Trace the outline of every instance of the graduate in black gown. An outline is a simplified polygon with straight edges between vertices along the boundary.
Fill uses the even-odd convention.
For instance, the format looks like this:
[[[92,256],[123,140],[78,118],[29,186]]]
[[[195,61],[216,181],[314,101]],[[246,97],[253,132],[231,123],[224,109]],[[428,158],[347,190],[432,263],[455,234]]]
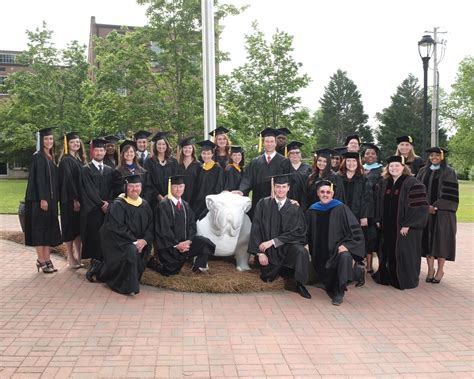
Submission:
[[[139,166],[143,167],[146,160],[152,156],[148,150],[148,138],[152,133],[144,130],[140,130],[135,132],[133,136],[136,143],[137,149],[136,153]],[[145,187],[142,182],[143,191]]]
[[[324,288],[331,299],[334,306],[342,304],[348,282],[353,281],[363,283],[364,270],[358,265],[354,265],[354,261],[361,262],[365,254],[364,236],[358,221],[349,208],[338,200],[334,199],[334,186],[331,182],[324,180],[319,182],[317,187],[319,201],[311,205],[306,212],[307,232],[307,238],[309,245],[309,250],[312,257],[312,263],[315,269],[317,282]]]
[[[213,130],[208,134],[213,137],[212,142],[216,145],[214,149],[213,160],[220,165],[220,167],[224,170],[229,162],[231,143],[227,133],[230,131],[226,128],[221,126]]]
[[[396,138],[397,145],[397,149],[394,155],[400,156],[404,156],[406,164],[410,169],[411,173],[416,177],[420,168],[424,165],[422,158],[416,155],[413,145],[414,141],[412,137],[408,135],[403,135],[405,136],[400,136]]]
[[[63,151],[59,165],[59,176],[60,190],[61,228],[62,238],[66,245],[67,251],[67,259],[70,268],[75,269],[82,267],[81,262],[80,212],[81,202],[81,181],[82,167],[86,161],[84,147],[79,135],[76,131],[65,134]]]
[[[187,202],[181,198],[185,190],[184,177],[180,175],[170,177],[170,194],[158,204],[155,215],[155,238],[158,246],[157,255],[161,264],[155,264],[151,267],[157,271],[166,276],[178,274],[187,260],[194,259],[192,271],[196,274],[209,274],[208,267],[208,256],[214,254],[215,246],[210,240],[204,237],[196,235],[197,231],[196,223],[193,211]],[[209,150],[211,154],[213,150]]]
[[[193,194],[193,198],[192,202],[193,206],[193,210],[197,221],[202,219],[207,215],[208,211],[206,204],[206,196],[208,195],[220,193],[224,188],[224,172],[221,166],[212,160],[215,144],[208,140],[207,140],[196,143],[202,148],[201,155],[203,162],[201,171],[199,173],[196,183],[196,187]]]
[[[361,144],[361,140],[358,134],[354,134],[346,137],[345,142],[346,151],[349,152],[359,152]]]
[[[116,145],[119,140],[119,138],[113,135],[109,135],[102,138],[107,142],[105,146],[106,154],[103,160],[104,164],[108,166],[113,169],[115,169],[115,168],[118,163],[118,156],[119,156]]]
[[[242,147],[238,146],[231,146],[229,162],[224,172],[225,180],[224,190],[229,191],[233,191],[238,190],[241,182],[244,170],[244,153]]]
[[[45,128],[37,132],[37,150],[33,155],[30,167],[25,198],[25,245],[36,247],[37,258],[36,265],[38,272],[40,269],[45,273],[52,273],[56,271],[50,258],[51,247],[60,245],[62,242],[58,218],[59,185],[58,180],[58,170],[54,158],[54,145],[53,128]]]
[[[278,175],[272,177],[274,183],[273,187],[274,197],[267,197],[259,200],[255,209],[248,248],[249,253],[257,256],[261,269],[261,280],[270,282],[281,276],[288,278],[294,278],[296,282],[296,291],[304,298],[311,298],[310,294],[304,286],[308,282],[309,254],[305,248],[306,242],[306,227],[304,214],[301,208],[287,197],[290,189],[290,182],[289,175]]]
[[[344,192],[342,185],[342,178],[335,173],[332,169],[331,163],[333,154],[338,154],[335,150],[324,148],[315,150],[314,154],[312,170],[307,179],[305,192],[306,194],[305,210],[311,205],[319,201],[317,194],[317,187],[319,182],[323,180],[327,180],[334,183],[335,191],[334,198],[339,200],[343,199]],[[337,167],[339,167],[339,162]]]
[[[120,156],[119,161],[114,171],[113,188],[113,198],[117,197],[119,194],[123,193],[124,183],[124,177],[131,175],[139,174],[142,186],[141,197],[146,198],[145,190],[147,182],[148,174],[144,168],[138,163],[137,153],[137,145],[135,141],[131,140],[124,140],[120,145],[119,149],[120,151]]]
[[[284,127],[285,128],[280,128],[276,129],[276,151],[280,154],[286,158],[287,158],[288,154],[287,145],[288,139],[288,135],[292,134],[291,133],[291,132],[288,128]]]
[[[247,213],[252,220],[254,210],[259,200],[266,197],[270,196],[271,192],[271,188],[270,177],[276,175],[283,174],[282,162],[286,159],[282,155],[276,152],[276,137],[277,131],[272,128],[265,128],[260,134],[259,152],[262,144],[263,144],[264,153],[253,159],[245,170],[239,189],[236,193],[248,196],[249,192],[252,191],[252,209]]]
[[[194,137],[185,137],[179,143],[179,147],[177,155],[178,157],[178,174],[183,176],[185,186],[185,190],[182,197],[186,202],[193,206],[192,201],[197,179],[201,170],[201,163],[196,159],[195,142]]]
[[[172,155],[172,149],[167,137],[168,132],[157,132],[152,139],[152,146],[153,156],[145,161],[145,169],[148,173],[148,179],[145,191],[146,198],[154,211],[157,203],[161,201],[166,195],[168,191],[167,185],[169,177],[176,174],[178,171],[178,167],[176,159]]]
[[[141,178],[139,174],[124,176],[124,193],[121,194],[111,203],[100,232],[102,242],[103,260],[99,267],[93,272],[89,271],[86,276],[89,281],[94,281],[94,276],[98,280],[107,284],[113,291],[123,294],[138,294],[140,290],[139,283],[146,266],[147,259],[151,251],[153,236],[153,213],[148,203],[140,195],[142,189]]]
[[[331,167],[333,171],[333,172],[337,173],[339,171],[341,162],[342,160],[342,154],[347,151],[347,149],[344,145],[344,147],[337,147],[333,148],[334,152],[334,153],[331,154]]]
[[[297,201],[303,210],[307,208],[307,200],[306,185],[307,179],[311,171],[311,167],[307,164],[302,162],[302,157],[300,148],[305,144],[297,141],[292,141],[286,145],[288,157],[289,158],[282,163],[283,173],[287,174],[291,174],[290,179],[290,185],[289,198]]]
[[[82,168],[81,181],[82,179],[81,197],[82,201],[81,206],[81,223],[82,257],[84,259],[91,258],[91,269],[94,265],[94,261],[102,261],[102,256],[101,243],[99,231],[112,198],[113,188],[113,169],[103,163],[103,159],[105,155],[105,147],[106,141],[102,139],[95,139],[91,141],[92,160]]]
[[[412,176],[403,156],[393,156],[387,159],[387,166],[384,170],[377,193],[377,210],[376,221],[382,232],[381,246],[379,257],[379,270],[372,276],[378,284],[390,285],[399,289],[408,289],[418,287],[422,250],[422,235],[428,219],[428,205],[425,187],[421,182]]]

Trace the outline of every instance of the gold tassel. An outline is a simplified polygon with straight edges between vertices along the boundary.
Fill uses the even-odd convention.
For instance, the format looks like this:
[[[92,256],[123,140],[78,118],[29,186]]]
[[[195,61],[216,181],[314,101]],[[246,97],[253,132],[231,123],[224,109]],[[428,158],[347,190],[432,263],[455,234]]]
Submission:
[[[68,144],[67,137],[68,136],[64,135],[64,148],[63,146],[64,150],[64,154],[68,154]]]
[[[332,182],[331,181],[330,187],[330,191],[333,192],[334,192],[334,186]]]
[[[275,198],[274,187],[274,179],[272,176],[271,181],[271,197],[272,199]]]
[[[444,151],[441,149],[440,148],[441,160],[444,160]]]
[[[288,155],[288,153],[287,146],[285,145],[284,153],[285,157],[286,159]]]
[[[401,161],[402,165],[405,165],[405,158],[402,154],[401,158],[402,162]]]
[[[262,137],[260,133],[259,138],[258,149],[258,153],[261,153],[262,149]]]
[[[168,198],[172,199],[171,198],[173,197],[171,191],[171,177],[169,177],[168,182]]]
[[[409,143],[411,143],[412,145],[413,141],[413,140],[411,136],[408,136]]]

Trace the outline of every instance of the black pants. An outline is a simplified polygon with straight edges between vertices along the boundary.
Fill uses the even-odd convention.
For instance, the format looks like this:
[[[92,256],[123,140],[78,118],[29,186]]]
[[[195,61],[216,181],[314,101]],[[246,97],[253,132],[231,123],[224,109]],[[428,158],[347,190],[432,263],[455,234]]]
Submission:
[[[338,253],[332,261],[331,268],[327,268],[323,270],[320,268],[316,268],[317,272],[321,272],[323,276],[318,279],[323,283],[328,294],[331,297],[338,293],[343,293],[347,288],[347,283],[351,281],[359,281],[361,275],[364,275],[364,270],[357,265],[353,265],[354,258],[351,253],[346,251],[342,253]]]
[[[299,244],[285,244],[277,249],[271,248],[267,254],[269,259],[269,264],[266,266],[261,266],[261,279],[264,281],[274,281],[278,275],[285,277],[294,277],[295,280],[303,284],[308,283],[309,273],[309,255],[303,245]]]

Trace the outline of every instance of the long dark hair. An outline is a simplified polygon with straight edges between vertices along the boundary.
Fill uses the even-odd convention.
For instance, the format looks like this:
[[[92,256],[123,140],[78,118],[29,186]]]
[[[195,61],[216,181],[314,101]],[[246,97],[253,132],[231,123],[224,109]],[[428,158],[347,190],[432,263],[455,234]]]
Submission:
[[[51,148],[48,153],[52,158],[53,162],[57,163],[56,156],[55,157],[56,151],[56,140],[53,134],[53,144],[52,148]],[[39,152],[40,152],[45,155],[46,155],[44,149],[44,138],[50,136],[48,135],[40,135],[40,148]]]
[[[133,149],[134,153],[133,163],[137,168],[141,168],[140,164],[139,164],[137,156],[137,152],[134,146],[132,145],[126,145],[122,150],[120,154],[120,162],[118,165],[118,167],[126,167],[126,162],[124,158],[124,154],[130,149]]]
[[[165,153],[165,160],[168,161],[171,156],[172,152],[172,150],[171,146],[169,142],[166,138],[162,138],[163,141],[165,141],[167,147]],[[158,141],[159,141],[162,139],[155,141],[152,144],[152,148],[153,156],[157,161],[158,159],[158,153],[156,145]]]
[[[364,176],[364,170],[360,159],[356,159],[357,163],[357,167],[355,171],[355,176]],[[347,171],[348,171],[346,165],[346,159],[343,159],[342,161],[338,172],[341,176],[346,177]],[[351,158],[354,159],[356,158]]]
[[[241,162],[239,163],[239,167],[243,168],[245,164],[245,156],[243,151],[240,152],[242,156]],[[233,153],[231,152],[229,155],[229,163],[234,163],[231,157]]]
[[[81,139],[79,139],[80,143],[80,147],[76,154],[77,155],[73,155],[69,152],[66,154],[64,152],[64,146],[63,148],[60,155],[59,160],[60,162],[64,157],[66,155],[69,155],[79,160],[82,164],[85,164],[86,162],[86,157],[84,145]],[[69,143],[69,141],[66,142]]]
[[[326,179],[328,178],[330,173],[332,169],[331,164],[331,160],[329,157],[325,156],[319,156],[319,157],[315,155],[313,160],[312,171],[312,172],[308,178],[308,187],[311,187],[317,179],[321,176],[321,178]],[[317,162],[319,158],[324,158],[326,161],[326,165],[325,169],[321,171],[317,166]]]
[[[179,164],[182,164],[184,160],[184,156],[183,151],[184,145],[181,149],[181,147],[178,147],[177,155],[177,159]],[[197,161],[196,154],[196,150],[194,144],[191,144],[192,148],[193,148],[191,156],[192,160],[192,162],[196,162]]]

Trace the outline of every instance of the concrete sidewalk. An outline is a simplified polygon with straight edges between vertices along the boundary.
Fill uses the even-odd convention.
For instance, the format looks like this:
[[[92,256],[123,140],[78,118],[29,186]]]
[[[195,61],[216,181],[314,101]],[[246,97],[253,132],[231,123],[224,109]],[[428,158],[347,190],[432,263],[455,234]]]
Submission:
[[[370,278],[364,288],[350,288],[341,307],[334,307],[322,290],[310,287],[314,299],[308,300],[289,292],[237,295],[225,295],[178,293],[143,286],[140,295],[124,296],[114,293],[101,284],[86,282],[83,269],[77,272],[67,270],[65,261],[58,257],[53,258],[60,272],[49,275],[36,272],[34,249],[0,239],[1,262],[0,269],[0,377],[59,377],[89,378],[100,377],[197,377],[201,378],[246,377],[315,378],[328,375],[375,377],[413,376],[424,377],[472,377],[474,372],[473,301],[474,270],[473,247],[474,224],[460,224],[458,234],[458,254],[456,263],[447,262],[445,277],[439,285],[424,283],[426,272],[424,261],[421,285],[417,289],[402,291],[374,284]],[[0,229],[18,230],[17,216],[0,216]]]

